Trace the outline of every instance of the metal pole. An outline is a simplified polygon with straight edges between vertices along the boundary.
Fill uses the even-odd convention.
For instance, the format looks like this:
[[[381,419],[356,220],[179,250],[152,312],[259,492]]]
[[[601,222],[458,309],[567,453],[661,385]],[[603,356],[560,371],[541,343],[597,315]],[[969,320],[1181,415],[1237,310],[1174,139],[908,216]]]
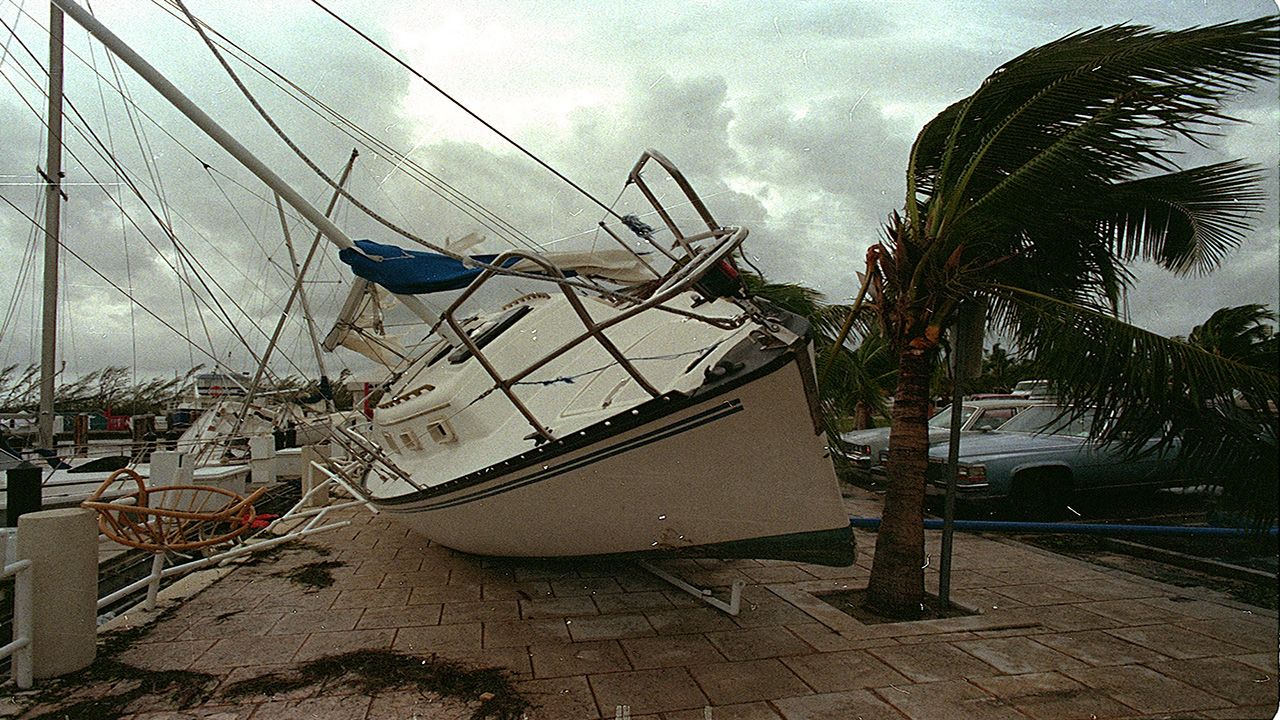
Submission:
[[[959,444],[962,419],[962,405],[965,363],[961,362],[961,350],[964,346],[961,336],[964,332],[964,323],[956,323],[952,349],[952,375],[953,385],[944,505],[938,598],[941,608],[950,607],[950,593],[951,565],[954,530],[955,500],[956,502]]]
[[[50,19],[48,117],[48,138],[45,173],[46,185],[44,265],[43,270],[44,292],[42,314],[41,387],[38,420],[38,441],[40,447],[55,450],[55,436],[53,427],[57,316],[57,294],[58,286],[60,211],[62,166],[63,82],[63,13],[58,7],[50,5]]]
[[[270,338],[234,423],[232,430],[227,436],[227,450],[239,432],[251,403],[259,387],[295,299],[301,292],[303,278],[317,249],[321,235],[318,231],[301,269],[297,269],[291,242],[289,246],[290,256],[296,272],[294,285]],[[354,149],[338,181],[339,188],[343,186],[348,178],[358,154]],[[332,213],[342,194],[336,188],[325,210],[325,217]],[[281,220],[284,225],[284,216],[281,210]],[[285,235],[288,241],[288,234],[286,226]],[[277,194],[277,203],[281,197]],[[312,335],[314,342],[314,331]],[[323,365],[321,371],[323,375]]]
[[[340,229],[237,141],[146,61],[84,9],[71,0],[51,0],[54,4],[73,19],[130,67],[211,138],[301,214],[341,250],[354,247],[352,240]]]
[[[283,206],[277,194],[276,199],[277,209],[282,225],[282,230],[290,259],[291,267],[295,275],[295,286],[294,291],[297,295],[300,303],[308,333],[317,362],[320,377],[327,377],[326,371],[313,317],[310,308],[304,285],[304,274],[307,267],[298,265],[297,255],[291,239]],[[311,249],[313,253],[316,246],[313,242]],[[326,407],[328,402],[326,397]]]

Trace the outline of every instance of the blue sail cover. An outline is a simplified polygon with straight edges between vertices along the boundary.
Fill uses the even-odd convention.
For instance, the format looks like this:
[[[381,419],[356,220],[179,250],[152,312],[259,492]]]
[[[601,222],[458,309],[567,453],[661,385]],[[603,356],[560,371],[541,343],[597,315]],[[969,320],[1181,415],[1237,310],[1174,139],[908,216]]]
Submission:
[[[364,254],[346,248],[339,252],[340,259],[349,266],[356,275],[383,287],[394,294],[423,294],[461,289],[465,287],[482,272],[482,268],[470,267],[451,257],[430,252],[406,250],[396,246],[377,243],[369,240],[358,240],[354,242]],[[493,263],[497,255],[471,255],[472,260],[482,263]],[[520,258],[511,258],[504,265],[509,267],[519,262]],[[367,256],[383,258],[380,262]]]

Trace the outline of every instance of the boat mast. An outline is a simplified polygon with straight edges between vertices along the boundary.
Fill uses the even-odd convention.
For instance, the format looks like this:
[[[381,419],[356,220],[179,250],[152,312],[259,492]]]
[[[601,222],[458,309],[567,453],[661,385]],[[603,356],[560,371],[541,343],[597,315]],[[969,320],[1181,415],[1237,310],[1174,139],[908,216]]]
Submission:
[[[59,239],[62,166],[63,38],[64,13],[51,3],[49,24],[50,40],[48,111],[48,136],[46,166],[44,172],[46,184],[44,266],[43,271],[44,288],[42,315],[41,375],[38,427],[39,447],[54,450],[54,404],[59,256]]]

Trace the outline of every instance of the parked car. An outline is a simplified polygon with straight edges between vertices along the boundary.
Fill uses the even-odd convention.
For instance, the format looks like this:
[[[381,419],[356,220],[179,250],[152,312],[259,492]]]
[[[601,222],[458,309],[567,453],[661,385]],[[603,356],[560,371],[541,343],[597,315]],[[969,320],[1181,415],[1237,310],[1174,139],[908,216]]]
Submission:
[[[1044,400],[1053,397],[1052,381],[1035,379],[1036,380],[1026,380],[1017,382],[1009,394],[1019,397]]]
[[[1175,479],[1177,447],[1130,457],[1113,448],[1089,442],[1092,426],[1092,416],[1071,419],[1062,405],[1042,404],[1027,408],[992,433],[966,435],[960,440],[957,479],[958,499],[965,501],[1006,503],[1016,516],[1045,521],[1059,517],[1072,493],[1140,487],[1156,488],[1171,485]],[[940,495],[945,487],[947,448],[945,444],[930,448],[927,491],[932,495]]]
[[[846,432],[840,435],[838,450],[858,474],[866,475],[882,473],[889,442],[889,427]],[[1038,402],[1020,398],[993,398],[962,401],[961,432],[981,432],[995,429],[1011,418],[1022,409]],[[948,441],[950,432],[951,410],[948,405],[928,420],[930,444]]]

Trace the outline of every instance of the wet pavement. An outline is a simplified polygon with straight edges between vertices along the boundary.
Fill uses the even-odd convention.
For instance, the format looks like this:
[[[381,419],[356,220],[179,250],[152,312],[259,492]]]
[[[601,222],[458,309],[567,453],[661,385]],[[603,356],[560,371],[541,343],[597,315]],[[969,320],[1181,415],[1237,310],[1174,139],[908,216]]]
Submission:
[[[1275,612],[1242,605],[1213,590],[1174,587],[991,536],[956,536],[952,599],[979,614],[938,620],[864,625],[815,597],[815,593],[866,586],[875,535],[859,532],[859,564],[839,569],[773,561],[669,560],[655,564],[695,585],[725,588],[739,578],[747,582],[739,616],[722,614],[631,563],[496,560],[471,557],[430,544],[380,515],[351,511],[352,526],[321,535],[269,562],[222,569],[168,591],[167,611],[114,659],[149,671],[198,671],[212,676],[198,706],[181,710],[169,694],[142,695],[114,717],[153,720],[187,718],[469,718],[482,702],[446,697],[414,688],[370,693],[336,680],[280,692],[234,696],[224,691],[239,680],[295,669],[309,660],[354,650],[385,650],[506,669],[513,689],[532,705],[528,718],[667,720],[925,718],[1271,718],[1277,710],[1277,621]],[[327,587],[300,585],[286,572],[323,562],[334,583]],[[851,489],[850,515],[878,516],[878,499],[867,491]],[[79,697],[126,692],[138,684],[127,677],[79,690]],[[937,588],[937,562],[926,569],[931,591]],[[929,554],[936,559],[940,534],[929,533]],[[124,624],[145,622],[148,616],[135,612]],[[53,708],[47,705],[26,711],[28,718]]]

